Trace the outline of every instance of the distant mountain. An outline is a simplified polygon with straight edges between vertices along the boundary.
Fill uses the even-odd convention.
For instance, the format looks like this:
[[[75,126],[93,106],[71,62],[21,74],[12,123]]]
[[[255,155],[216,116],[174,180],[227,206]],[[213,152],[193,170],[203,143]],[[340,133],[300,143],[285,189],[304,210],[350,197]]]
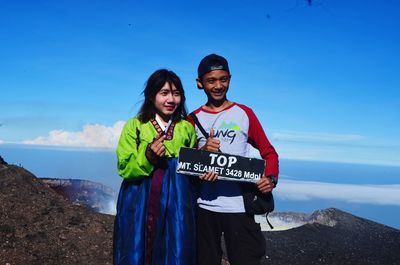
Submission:
[[[273,226],[273,228],[270,227],[267,222],[265,216],[256,216],[256,222],[260,223],[262,231],[281,231],[290,229],[302,226],[306,224],[318,223],[329,226],[333,226],[337,223],[333,218],[329,218],[329,216],[323,215],[320,214],[320,211],[316,211],[315,213],[309,214],[297,212],[273,212],[268,215],[268,219]]]
[[[72,181],[72,182],[43,181],[21,167],[0,163],[0,264],[57,264],[61,265],[90,264],[103,265],[112,264],[112,252],[113,216],[97,213],[88,208],[74,204],[74,200],[68,200],[49,186],[68,187],[80,183],[82,191],[76,190],[78,194],[92,195],[103,192],[103,187],[91,182]],[[333,208],[317,211],[310,215],[298,213],[274,213],[271,220],[274,224],[276,220],[281,220],[287,223],[296,223],[299,227],[280,231],[267,231],[263,232],[267,242],[267,255],[262,259],[262,264],[287,265],[319,264],[334,265],[389,265],[400,264],[400,230],[379,224],[350,214],[337,209]],[[79,196],[79,204],[83,201],[92,201],[89,196],[85,197]],[[88,189],[88,187],[98,187],[95,189]],[[223,264],[228,264],[224,259]]]
[[[102,184],[91,181],[86,180],[74,179],[65,179],[45,178],[41,178],[40,180],[66,199],[73,203],[73,204],[80,205],[90,208],[97,212],[109,214],[115,214],[116,210],[116,202],[117,196],[114,190]]]
[[[2,156],[0,156],[0,165],[7,165],[8,163],[4,160]]]

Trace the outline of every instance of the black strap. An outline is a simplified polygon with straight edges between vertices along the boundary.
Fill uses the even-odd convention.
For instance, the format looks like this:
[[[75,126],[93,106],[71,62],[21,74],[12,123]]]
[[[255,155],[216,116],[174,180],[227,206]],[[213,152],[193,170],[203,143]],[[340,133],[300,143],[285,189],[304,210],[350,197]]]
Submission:
[[[194,113],[190,113],[189,115],[193,120],[201,132],[205,137],[207,139],[209,138],[209,134],[206,132],[204,128],[200,123],[197,117]],[[218,150],[219,152],[223,152],[219,149]]]
[[[269,220],[268,217],[269,212],[267,212],[265,216],[266,218],[266,220],[268,224],[272,231],[274,228],[274,227]]]
[[[190,113],[189,115],[193,120],[201,132],[205,137],[206,139],[209,138],[209,134],[208,134],[200,123],[197,117],[194,113]]]

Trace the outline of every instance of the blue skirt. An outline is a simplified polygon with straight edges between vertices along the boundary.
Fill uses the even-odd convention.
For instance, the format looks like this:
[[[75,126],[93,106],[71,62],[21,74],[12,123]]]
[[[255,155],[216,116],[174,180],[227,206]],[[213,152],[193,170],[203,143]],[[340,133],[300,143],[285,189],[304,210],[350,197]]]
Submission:
[[[151,176],[137,181],[123,181],[118,197],[117,210],[114,226],[113,258],[115,265],[185,265],[196,264],[196,207],[197,193],[195,177],[180,174],[176,173],[177,158],[168,159],[168,165],[166,169],[156,169]]]

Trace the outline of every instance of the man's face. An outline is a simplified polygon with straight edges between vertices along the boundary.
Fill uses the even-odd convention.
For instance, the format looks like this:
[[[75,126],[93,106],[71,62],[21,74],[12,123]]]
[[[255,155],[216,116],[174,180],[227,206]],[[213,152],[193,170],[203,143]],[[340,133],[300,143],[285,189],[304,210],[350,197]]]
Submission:
[[[205,74],[202,78],[197,79],[197,83],[198,87],[203,89],[207,95],[208,99],[214,101],[221,101],[226,99],[226,94],[229,88],[230,78],[231,77],[229,73],[223,70],[215,70]]]

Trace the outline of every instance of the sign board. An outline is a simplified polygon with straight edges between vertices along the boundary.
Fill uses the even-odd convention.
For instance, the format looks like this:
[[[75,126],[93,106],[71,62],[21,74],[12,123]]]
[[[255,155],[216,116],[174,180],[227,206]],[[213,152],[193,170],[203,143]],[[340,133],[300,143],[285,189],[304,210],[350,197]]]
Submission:
[[[218,174],[218,179],[236,181],[255,182],[260,179],[264,172],[265,166],[265,161],[261,159],[251,158],[240,156],[194,149],[190,148],[182,147],[179,154],[177,172],[179,173],[199,176],[207,172],[212,171]]]

